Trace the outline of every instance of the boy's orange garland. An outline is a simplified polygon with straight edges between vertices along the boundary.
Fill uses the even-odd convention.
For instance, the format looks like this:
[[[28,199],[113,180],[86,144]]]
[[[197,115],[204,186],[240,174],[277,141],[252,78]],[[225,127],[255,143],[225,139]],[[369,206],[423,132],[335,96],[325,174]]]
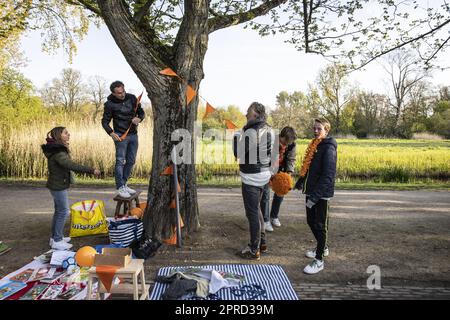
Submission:
[[[305,156],[303,162],[300,172],[300,177],[305,177],[305,176],[309,169],[312,160],[314,156],[317,151],[317,148],[320,143],[323,139],[324,138],[314,138],[309,144],[305,152]]]

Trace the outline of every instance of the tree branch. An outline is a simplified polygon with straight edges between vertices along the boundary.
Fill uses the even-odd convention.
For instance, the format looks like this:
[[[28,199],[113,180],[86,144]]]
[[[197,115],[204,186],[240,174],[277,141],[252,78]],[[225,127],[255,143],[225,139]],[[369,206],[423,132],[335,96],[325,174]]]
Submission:
[[[222,16],[217,16],[208,20],[209,34],[220,29],[247,22],[259,16],[265,15],[271,10],[287,2],[287,0],[271,0],[264,3],[257,7],[242,13],[235,14]]]
[[[450,20],[446,21],[427,32],[409,40],[393,47],[387,50],[385,50],[379,53],[372,57],[356,68],[353,69],[353,71],[359,70],[374,60],[388,53],[405,46],[420,39],[424,38],[445,26],[446,25],[450,23]]]
[[[139,24],[143,18],[148,12],[151,6],[152,6],[155,1],[156,0],[148,0],[139,10],[134,16],[133,18],[136,23]]]
[[[90,11],[101,17],[101,12],[97,6],[97,5],[88,0],[66,0],[66,2],[70,4],[75,5],[81,6]]]

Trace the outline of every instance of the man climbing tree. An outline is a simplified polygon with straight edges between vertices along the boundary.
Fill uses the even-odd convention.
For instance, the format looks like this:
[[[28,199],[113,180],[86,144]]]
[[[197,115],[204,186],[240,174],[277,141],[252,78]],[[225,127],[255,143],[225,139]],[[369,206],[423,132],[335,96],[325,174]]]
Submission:
[[[49,42],[44,40],[47,49],[56,48],[62,45],[73,52],[75,40],[86,34],[89,21],[104,22],[127,61],[144,86],[152,103],[154,121],[152,171],[149,184],[148,196],[149,204],[144,220],[147,235],[160,239],[170,233],[175,218],[167,214],[172,196],[170,177],[161,174],[170,164],[170,153],[177,141],[172,141],[172,133],[177,129],[185,129],[192,135],[197,114],[198,96],[187,102],[186,93],[189,85],[196,93],[204,76],[203,63],[209,44],[209,35],[221,29],[245,23],[263,35],[281,33],[289,34],[291,43],[305,52],[320,54],[331,59],[346,58],[343,62],[353,68],[358,68],[396,48],[414,44],[427,43],[423,46],[416,45],[426,65],[430,65],[438,53],[449,45],[450,6],[444,1],[429,9],[424,7],[425,1],[402,1],[399,5],[392,1],[349,0],[345,1],[327,0],[248,0],[244,1],[226,0],[68,0],[62,1],[50,0],[32,1],[13,1],[31,4],[30,20],[35,26],[46,21]],[[199,226],[199,217],[195,163],[179,164],[179,176],[181,188],[180,210],[188,231],[195,231]],[[179,77],[159,74],[164,68],[171,68]],[[194,159],[194,137],[190,141],[190,158]],[[55,28],[61,24],[65,29],[58,38]],[[408,14],[414,11],[414,18]],[[424,12],[423,16],[419,14],[420,9]]]

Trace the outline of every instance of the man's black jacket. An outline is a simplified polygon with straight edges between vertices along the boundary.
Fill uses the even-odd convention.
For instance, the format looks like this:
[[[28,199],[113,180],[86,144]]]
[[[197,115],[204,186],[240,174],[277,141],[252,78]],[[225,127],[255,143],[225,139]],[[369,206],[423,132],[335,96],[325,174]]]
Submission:
[[[126,132],[134,116],[140,117],[141,121],[145,118],[145,113],[140,104],[137,109],[136,116],[135,111],[137,99],[133,94],[126,93],[124,100],[120,100],[113,96],[112,94],[108,96],[107,100],[104,105],[104,111],[102,119],[102,125],[105,130],[108,134],[112,133],[113,131],[109,124],[112,118],[113,120],[113,124],[114,132],[122,134]],[[137,134],[136,126],[132,125],[130,129],[129,134]]]

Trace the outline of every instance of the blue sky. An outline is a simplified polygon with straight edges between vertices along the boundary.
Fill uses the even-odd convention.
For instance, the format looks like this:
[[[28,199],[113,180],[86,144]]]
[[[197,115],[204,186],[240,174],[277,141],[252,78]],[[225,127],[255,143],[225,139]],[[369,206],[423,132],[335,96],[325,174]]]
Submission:
[[[260,37],[255,31],[243,29],[240,25],[215,32],[210,35],[209,46],[204,63],[205,77],[201,84],[200,95],[215,107],[237,105],[243,112],[251,102],[258,101],[273,109],[276,101],[276,95],[283,90],[290,92],[297,90],[307,91],[308,83],[314,82],[320,69],[324,68],[327,63],[322,57],[297,51],[292,45],[284,43],[280,37]],[[99,75],[105,78],[109,83],[115,80],[121,80],[125,83],[127,92],[139,94],[144,88],[128,65],[106,27],[97,28],[92,26],[87,37],[78,44],[78,52],[70,66],[67,56],[61,51],[51,55],[41,52],[41,37],[38,31],[30,33],[21,40],[22,48],[28,60],[27,66],[22,68],[23,73],[39,88],[59,74],[63,68],[70,67],[80,70],[84,77]],[[382,93],[387,91],[386,75],[376,61],[363,70],[352,74],[350,80],[365,89]],[[450,85],[450,70],[435,72],[432,81],[436,85]],[[450,67],[450,55],[441,54],[442,63]]]

